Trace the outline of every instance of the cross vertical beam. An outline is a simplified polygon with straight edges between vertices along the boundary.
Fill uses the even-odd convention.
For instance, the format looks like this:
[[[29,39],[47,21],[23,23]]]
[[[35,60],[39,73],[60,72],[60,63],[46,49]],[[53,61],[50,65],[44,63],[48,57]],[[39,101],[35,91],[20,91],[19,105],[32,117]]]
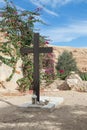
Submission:
[[[34,40],[33,38],[34,42],[33,40],[34,45],[33,48],[26,47],[22,47],[21,46],[20,51],[23,56],[29,54],[29,53],[33,53],[34,56],[33,61],[34,62],[33,65],[33,71],[34,69],[33,76],[33,92],[37,97],[37,101],[41,100],[39,99],[40,97],[40,83],[39,78],[40,80],[39,75],[39,53],[52,53],[53,49],[52,47],[39,47],[39,33],[34,33]]]
[[[35,33],[34,36],[34,74],[33,72],[34,84],[33,92],[36,96],[37,94],[37,101],[39,101],[40,94],[39,90],[40,92],[39,88],[40,90],[39,76],[39,33]]]

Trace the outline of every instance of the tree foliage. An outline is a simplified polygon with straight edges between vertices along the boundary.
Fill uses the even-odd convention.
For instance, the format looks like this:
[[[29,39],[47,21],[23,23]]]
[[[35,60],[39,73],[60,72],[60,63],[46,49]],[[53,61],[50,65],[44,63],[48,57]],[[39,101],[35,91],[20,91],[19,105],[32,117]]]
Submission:
[[[73,58],[73,56],[71,52],[65,51],[60,55],[59,54],[57,65],[56,66],[57,72],[60,77],[60,78],[65,79],[65,77],[72,71],[76,71],[74,72],[78,71],[77,64],[75,60],[75,58]]]

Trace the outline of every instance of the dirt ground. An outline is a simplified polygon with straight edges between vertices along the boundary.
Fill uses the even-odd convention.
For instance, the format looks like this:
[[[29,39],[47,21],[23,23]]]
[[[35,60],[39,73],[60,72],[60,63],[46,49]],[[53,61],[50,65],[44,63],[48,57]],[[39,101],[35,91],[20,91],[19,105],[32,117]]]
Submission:
[[[51,96],[62,97],[64,98],[64,102],[60,105],[53,111],[52,112],[40,110],[32,111],[32,109],[26,108],[21,109],[21,108],[17,106],[27,102],[31,100],[31,94],[19,95],[13,95],[15,96],[9,95],[11,96],[0,94],[0,130],[87,130],[87,93],[84,93],[72,91],[44,91],[46,92],[41,92],[41,95]]]

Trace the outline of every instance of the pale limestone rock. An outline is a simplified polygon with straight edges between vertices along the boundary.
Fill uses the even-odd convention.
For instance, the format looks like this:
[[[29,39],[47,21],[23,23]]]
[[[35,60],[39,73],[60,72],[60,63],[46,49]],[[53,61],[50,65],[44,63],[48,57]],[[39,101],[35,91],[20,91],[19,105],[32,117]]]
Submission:
[[[0,81],[4,81],[9,77],[12,72],[12,68],[3,63],[1,63],[0,68]]]
[[[16,66],[16,70],[14,75],[10,82],[7,82],[6,79],[10,76],[12,72],[12,68],[3,63],[0,62],[1,63],[0,66],[0,78],[1,86],[3,82],[3,84],[6,89],[11,90],[17,88],[18,86],[16,82],[17,80],[23,77],[22,70],[21,71],[22,60],[21,59],[17,62]],[[3,86],[2,85],[2,87],[3,87]]]
[[[68,78],[66,78],[64,83],[61,85],[60,85],[59,89],[66,90],[72,90],[81,91],[82,92],[87,91],[87,85],[85,84],[84,83],[78,74],[72,73],[68,76],[66,77]]]
[[[22,69],[21,65],[22,67],[22,61],[23,60],[19,59],[16,65],[16,71],[11,81],[12,82],[16,83],[17,80],[23,77]]]

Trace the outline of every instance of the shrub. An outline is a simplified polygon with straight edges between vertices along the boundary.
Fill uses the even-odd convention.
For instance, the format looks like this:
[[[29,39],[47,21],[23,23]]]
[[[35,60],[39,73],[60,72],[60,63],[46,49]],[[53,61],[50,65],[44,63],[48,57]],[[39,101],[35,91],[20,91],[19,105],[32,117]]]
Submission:
[[[0,43],[0,52],[5,53],[3,54],[11,58],[2,57],[4,56],[0,55],[0,60],[4,63],[13,68],[12,74],[8,77],[7,81],[10,81],[14,74],[15,74],[17,61],[21,58],[22,60],[22,64],[23,78],[22,78],[16,82],[18,83],[20,89],[23,91],[27,88],[29,88],[33,80],[32,76],[33,74],[33,65],[32,56],[30,55],[21,56],[20,49],[22,47],[32,47],[33,45],[33,44],[34,26],[35,22],[39,22],[38,15],[39,17],[39,12],[35,11],[28,11],[24,10],[24,11],[17,9],[13,2],[9,2],[8,0],[4,0],[5,2],[5,4],[3,8],[0,8],[0,32],[2,32],[3,33],[6,40],[5,42]]]
[[[21,66],[23,74],[23,78],[22,78],[16,81],[19,86],[19,90],[24,91],[28,88],[28,89],[31,88],[31,87],[33,83],[33,55],[31,54],[23,56],[21,55],[20,50],[21,47],[28,47],[32,48],[33,46],[33,42],[34,30],[35,30],[34,26],[36,22],[44,23],[39,19],[40,13],[39,15],[40,8],[35,9],[34,11],[22,10],[17,9],[13,2],[8,0],[4,0],[5,2],[5,6],[2,8],[0,8],[0,32],[3,33],[4,37],[6,41],[0,42],[0,52],[4,54],[4,55],[8,57],[5,57],[0,54],[0,61],[1,61],[5,64],[13,68],[11,75],[7,78],[7,81],[10,81],[15,73],[16,71],[16,65],[19,59],[21,58],[22,60],[22,66]],[[44,47],[47,46],[48,43],[46,39],[40,35],[39,39],[40,47]],[[49,65],[50,63],[47,63],[47,68],[52,68],[53,64],[51,59],[50,58],[51,65],[51,66]],[[40,56],[40,60],[42,61],[46,58],[44,58]],[[42,70],[43,66],[44,65],[40,66],[40,70]],[[49,78],[49,82],[52,76],[48,77],[46,78]],[[44,72],[46,75],[47,77],[48,75],[48,74]],[[52,74],[55,74],[53,73],[55,72],[51,71]],[[43,56],[46,57],[48,56]],[[8,58],[9,57],[11,58]]]
[[[53,82],[55,78],[54,65],[54,59],[53,61],[54,57],[54,54],[52,53],[46,53],[48,54],[43,54],[43,58],[41,68],[44,68],[40,70],[42,71],[40,72],[41,74],[41,79],[44,80],[45,80],[46,84],[47,85],[48,85]],[[42,80],[42,82],[43,82],[43,81]]]
[[[71,71],[76,71],[74,72],[78,71],[78,70],[75,59],[73,57],[72,53],[67,51],[64,51],[60,56],[59,54],[58,61],[56,66],[57,72],[57,76],[62,79],[65,79],[67,76]]]
[[[87,81],[87,72],[80,72],[79,74],[82,80]]]

